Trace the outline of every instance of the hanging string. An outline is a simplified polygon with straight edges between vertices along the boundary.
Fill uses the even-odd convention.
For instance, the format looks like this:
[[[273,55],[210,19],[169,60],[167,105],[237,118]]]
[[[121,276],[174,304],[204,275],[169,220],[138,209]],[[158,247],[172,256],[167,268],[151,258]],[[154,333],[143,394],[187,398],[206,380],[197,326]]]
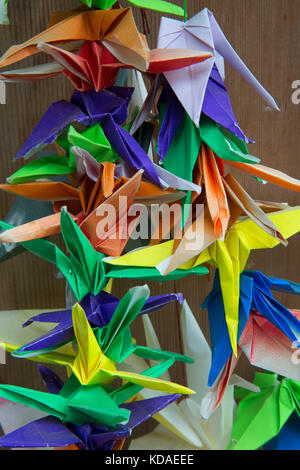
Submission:
[[[184,0],[184,20],[186,23],[187,19],[187,0]]]

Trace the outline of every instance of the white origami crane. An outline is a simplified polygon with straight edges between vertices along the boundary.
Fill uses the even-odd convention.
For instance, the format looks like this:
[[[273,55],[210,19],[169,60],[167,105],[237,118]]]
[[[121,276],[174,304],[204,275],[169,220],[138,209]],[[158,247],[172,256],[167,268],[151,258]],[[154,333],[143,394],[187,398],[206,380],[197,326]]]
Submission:
[[[161,21],[158,39],[158,48],[187,48],[193,50],[198,50],[211,53],[213,57],[200,64],[193,65],[179,70],[163,73],[183,106],[198,128],[205,93],[209,77],[214,63],[220,68],[220,55],[230,63],[255,89],[272,108],[279,109],[274,99],[263,87],[257,80],[229,43],[213,15],[211,11],[205,8],[186,22],[169,18],[163,17]],[[219,73],[223,74],[222,67]]]
[[[173,403],[153,417],[160,423],[153,432],[142,437],[133,440],[130,446],[130,450],[140,450],[144,449],[193,450],[197,449],[208,450],[217,450],[226,449],[230,438],[236,405],[233,396],[233,390],[234,386],[230,383],[227,387],[220,405],[208,420],[202,419],[201,402],[210,393],[206,384],[211,362],[211,351],[195,318],[186,301],[184,301],[180,317],[184,348],[184,354],[194,359],[194,364],[189,364],[186,369],[187,383],[196,393],[192,398],[186,399],[177,404]],[[161,349],[149,317],[144,314],[143,319],[147,346],[157,349]],[[126,361],[126,367],[143,370],[147,367],[144,360],[133,355]],[[253,386],[235,376],[232,376],[234,382],[253,390]],[[153,391],[143,390],[139,394],[144,398],[154,397]],[[169,374],[165,372],[164,379],[168,378]],[[210,406],[210,399],[204,401]]]

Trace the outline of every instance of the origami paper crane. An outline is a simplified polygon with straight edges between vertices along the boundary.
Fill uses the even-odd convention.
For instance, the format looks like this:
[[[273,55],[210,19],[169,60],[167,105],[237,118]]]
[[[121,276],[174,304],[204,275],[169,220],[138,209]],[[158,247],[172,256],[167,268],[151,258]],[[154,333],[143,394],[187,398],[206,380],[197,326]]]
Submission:
[[[74,350],[69,342],[74,336],[72,317],[72,310],[52,311],[48,312],[39,310],[29,311],[19,311],[5,311],[0,312],[0,342],[7,352],[13,352],[18,349],[20,354],[23,349],[19,346],[26,344],[23,350],[32,349],[34,350],[39,349],[39,355],[31,356],[31,360],[47,363],[58,364],[63,365],[66,358],[70,358],[71,363],[74,359]],[[82,303],[87,312],[87,317],[93,327],[103,327],[108,324],[119,302],[118,299],[103,291],[99,295],[95,297],[91,295],[84,299]],[[178,297],[174,294],[149,298],[141,309],[140,314],[149,313],[164,305]],[[53,348],[57,345],[58,350],[42,355],[40,350],[49,348],[52,344]],[[53,328],[53,322],[61,321],[57,328]],[[22,329],[22,324],[27,327]],[[179,294],[178,299],[182,300]],[[101,299],[102,303],[98,304]]]
[[[212,12],[206,8],[185,22],[163,17],[161,21],[158,40],[158,48],[178,48],[187,47],[190,49],[205,51],[212,54],[212,58],[207,60],[205,63],[191,66],[176,72],[166,72],[164,75],[188,114],[197,127],[199,124],[206,87],[214,64],[216,59],[216,53],[218,53],[232,65],[255,89],[272,108],[279,109],[271,95],[263,88],[230,45],[214,17]]]
[[[117,440],[123,440],[131,435],[132,430],[173,401],[177,399],[180,395],[170,395],[168,396],[121,405],[125,409],[129,410],[131,414],[128,423],[119,428],[111,429],[99,426],[89,424],[77,425],[66,425],[62,423],[56,418],[51,416],[37,420],[7,435],[0,439],[0,445],[3,447],[12,447],[16,448],[29,447],[59,447],[63,448],[72,445],[81,450],[113,450]],[[24,440],[24,433],[27,438]]]
[[[75,41],[101,41],[110,52],[120,61],[141,69],[142,70],[147,70],[150,57],[150,52],[146,44],[142,35],[137,30],[131,9],[114,9],[107,11],[96,10],[83,12],[78,14],[75,12],[65,19],[59,22],[20,45],[11,46],[8,50],[0,59],[0,67],[10,65],[39,52],[38,44],[42,42],[49,44],[62,44],[66,47],[68,44],[72,47]]]
[[[193,273],[200,275],[208,274],[208,268],[200,266],[190,270],[177,270],[169,276],[162,276],[157,269],[148,269],[144,270],[130,269],[125,272],[121,272],[110,270],[106,273],[102,262],[104,255],[94,250],[90,242],[86,237],[67,212],[62,207],[60,225],[64,240],[70,254],[70,259],[54,244],[45,240],[36,240],[20,242],[21,246],[31,252],[56,265],[66,278],[77,299],[80,300],[89,293],[96,295],[104,288],[107,283],[109,278],[126,277],[135,279],[136,278],[147,280],[160,280],[158,281],[177,279]],[[7,229],[12,229],[12,226],[0,220],[0,227]]]
[[[40,149],[46,145],[53,143],[63,130],[73,122],[78,122],[86,126],[91,126],[103,120],[107,114],[111,114],[116,124],[121,124],[126,121],[127,115],[127,108],[133,92],[133,88],[117,87],[113,87],[108,90],[103,90],[98,93],[91,91],[81,93],[75,90],[72,95],[70,102],[64,100],[53,103],[48,109],[29,137],[15,157],[16,158],[24,157],[28,158],[34,154]]]
[[[109,161],[105,161],[100,164],[85,151],[76,148],[75,152],[78,157],[77,169],[74,169],[75,173],[70,176],[71,184],[64,181],[59,181],[48,179],[35,182],[37,176],[35,172],[42,173],[55,172],[55,161],[61,156],[54,156],[54,161],[52,165],[52,156],[39,159],[28,164],[18,171],[16,178],[18,181],[27,180],[27,182],[14,184],[2,185],[1,189],[13,194],[17,194],[29,199],[54,202],[54,209],[56,212],[60,210],[61,201],[65,201],[65,204],[70,205],[71,212],[77,216],[81,220],[92,212],[106,199],[110,197],[114,191],[124,191],[125,187],[138,190],[139,188],[142,171],[137,172],[129,183],[129,179],[115,181],[115,174],[114,176],[115,165]],[[123,185],[123,189],[119,188]],[[159,188],[156,192],[160,192]],[[146,187],[149,185],[142,185]]]
[[[269,277],[258,271],[244,271],[240,276],[240,288],[238,342],[239,346],[246,354],[251,364],[291,378],[295,380],[300,380],[300,373],[291,361],[293,343],[297,342],[300,334],[300,321],[295,311],[291,311],[279,303],[272,295],[272,290],[300,295],[300,286],[290,281]],[[206,298],[202,306],[208,310],[213,355],[212,360],[212,365],[207,385],[212,386],[232,353],[232,349],[227,328],[219,274],[217,270],[212,292]]]
[[[200,404],[207,390],[206,380],[211,360],[211,351],[197,322],[186,301],[184,301],[180,315],[180,323],[182,330],[184,352],[194,359],[193,363],[186,368],[187,383],[197,392],[193,397],[173,404],[154,417],[160,424],[151,433],[131,441],[130,450],[155,449],[162,449],[181,450],[185,449],[220,450],[227,447],[229,440],[233,423],[235,404],[233,397],[233,385],[229,385],[221,405],[210,419],[206,421],[201,417]],[[146,340],[148,346],[159,348],[159,343],[149,318],[145,315],[143,318]],[[134,370],[145,368],[145,363],[133,355],[125,361],[127,367],[131,365]],[[153,392],[142,390],[139,395],[146,398],[153,396]],[[167,372],[163,378],[169,379]]]
[[[146,400],[136,401],[121,405],[121,408],[130,411],[130,416],[127,424],[113,427],[105,427],[89,423],[85,423],[81,425],[76,425],[69,423],[62,423],[58,418],[51,416],[46,416],[35,420],[26,424],[20,428],[8,433],[0,439],[0,447],[7,447],[19,448],[28,447],[67,447],[72,445],[82,450],[109,450],[113,449],[117,440],[122,440],[130,436],[134,428],[177,399],[180,395],[167,395],[167,396]],[[58,376],[48,369],[43,366],[39,366],[39,370],[48,389],[48,393],[58,394],[63,385]]]
[[[299,429],[300,424],[299,417],[296,412],[294,412],[276,436],[264,445],[264,450],[300,450],[300,446],[299,437],[300,427]]]
[[[32,397],[30,404],[34,407],[49,412],[58,418],[78,424],[83,424],[81,413],[89,415],[84,409],[88,405],[85,399],[83,403],[74,391],[78,389],[79,382],[79,395],[95,396],[95,392],[101,394],[106,401],[112,401],[99,383],[103,383],[106,387],[116,376],[132,384],[135,392],[137,385],[139,392],[140,387],[149,386],[156,390],[168,391],[176,389],[180,393],[194,393],[189,388],[155,378],[156,374],[160,375],[177,359],[190,362],[191,360],[181,355],[134,346],[130,333],[129,325],[145,303],[149,295],[148,286],[132,288],[122,299],[108,325],[98,331],[98,341],[81,307],[77,304],[72,308],[73,325],[78,347],[78,351],[73,358],[62,355],[59,364],[71,367],[73,373],[70,379],[72,392],[70,403],[65,396],[69,395],[61,389],[60,398],[50,400],[44,392],[34,392],[20,387],[0,386],[0,395],[4,398],[10,399],[18,397],[17,401],[23,403],[21,397],[29,393]],[[153,370],[149,370],[142,374],[116,371],[115,362],[121,362],[134,351],[139,351],[140,356],[155,360],[164,361]],[[116,405],[112,406],[112,413],[108,411],[106,407],[102,401],[103,411],[99,411],[104,424],[114,425],[124,421],[125,415],[116,410]],[[43,350],[39,355],[44,357],[47,362],[48,350]],[[130,391],[132,387],[125,387],[125,396]],[[82,409],[77,418],[74,404],[78,410]],[[109,421],[114,415],[116,420]],[[96,419],[96,423],[100,421]]]
[[[260,387],[261,392],[254,394],[251,392],[239,394],[243,398],[239,404],[233,428],[231,443],[228,449],[235,450],[252,450],[257,449],[277,435],[284,426],[293,413],[296,412],[299,420],[299,382],[284,378],[279,378],[274,374],[266,374],[257,372],[255,376],[255,383]]]
[[[27,327],[35,323],[57,323],[59,324],[45,334],[37,338],[35,334],[34,339],[25,345],[18,349],[18,353],[48,349],[51,347],[58,346],[71,340],[74,336],[72,316],[72,309],[63,310],[40,313],[31,317],[22,324]],[[103,328],[109,323],[119,303],[119,299],[104,291],[95,296],[89,294],[80,303],[92,328],[98,327]],[[182,298],[181,294],[168,294],[160,296],[149,297],[138,315],[148,314],[176,300],[181,302]]]
[[[185,193],[174,190],[162,190],[150,183],[142,182],[142,170],[138,171],[131,179],[121,177],[115,180],[115,165],[110,162],[104,162],[100,165],[94,160],[91,165],[91,157],[80,149],[76,149],[76,155],[83,155],[83,164],[88,172],[83,178],[79,189],[63,182],[29,182],[12,185],[0,185],[1,189],[27,197],[39,200],[54,200],[54,206],[55,214],[35,220],[6,231],[0,237],[0,242],[5,243],[24,242],[60,233],[60,210],[63,204],[69,210],[77,224],[89,240],[94,248],[104,254],[114,256],[120,256],[124,248],[137,225],[145,209],[145,205],[167,202],[174,202],[185,197]],[[90,178],[96,179],[95,184]]]
[[[40,42],[37,46],[40,51],[44,52],[54,60],[53,65],[53,76],[61,72],[65,74],[79,91],[84,91],[92,89],[99,91],[115,84],[120,68],[128,68],[132,67],[126,62],[119,62],[102,43],[98,41],[85,41],[77,54],[68,51],[53,45]],[[150,74],[155,74],[170,70],[176,70],[197,63],[204,61],[211,57],[210,54],[182,49],[178,50],[154,49],[150,51],[149,65],[146,72]],[[48,62],[47,66],[37,66],[36,70],[30,66],[30,76],[26,68],[23,72],[19,70],[17,74],[13,71],[6,71],[1,74],[2,79],[7,79],[12,82],[16,76],[17,81],[26,80],[37,80],[49,77],[49,71],[51,74],[51,67]],[[57,67],[57,63],[61,68]]]
[[[233,210],[236,211],[239,207],[240,215],[244,214],[251,218],[262,228],[268,233],[279,240],[285,246],[287,242],[274,224],[270,222],[264,213],[265,208],[261,205],[259,201],[254,201],[248,193],[244,190],[230,172],[225,177],[224,167],[224,163],[231,165],[232,162],[220,160],[210,148],[202,144],[197,161],[193,170],[194,180],[200,186],[202,183],[205,190],[205,200],[211,217],[214,224],[214,231],[222,241],[230,224],[231,214],[230,205],[231,207],[233,202]],[[275,170],[259,165],[246,165],[246,167],[261,167],[264,171],[257,171],[250,169],[249,174],[264,174],[266,179],[278,185],[298,192],[300,188],[300,181],[289,177],[289,176]],[[239,169],[240,163],[235,163],[234,167]],[[192,196],[192,203],[196,197]],[[241,171],[246,171],[243,167]]]
[[[227,131],[228,129],[233,132],[234,122],[229,127],[228,120],[210,115],[225,127],[221,127],[202,115],[199,128],[197,129],[182,107],[173,92],[167,87],[160,100],[161,115],[157,151],[165,168],[179,176],[186,178],[201,186],[204,182],[210,181],[210,185],[204,187],[211,190],[206,195],[209,208],[213,211],[212,216],[216,221],[215,230],[220,231],[221,239],[229,221],[230,213],[226,193],[240,206],[243,212],[254,219],[270,233],[280,237],[274,226],[269,226],[266,219],[255,203],[250,197],[230,175],[226,176],[227,181],[220,182],[224,175],[224,164],[228,165],[252,176],[288,189],[296,191],[300,191],[300,181],[274,169],[255,163],[256,157],[250,157],[245,143],[240,139]],[[206,159],[210,160],[210,166],[203,165],[204,152]],[[247,158],[254,158],[250,164],[242,161]],[[189,158],[182,159],[181,154],[189,154]],[[190,194],[189,201],[194,202]],[[211,109],[217,109],[214,105]]]
[[[143,375],[127,372],[120,372],[116,370],[116,365],[122,362],[133,353],[145,358],[170,363],[179,360],[191,362],[192,360],[182,355],[134,345],[130,332],[129,326],[140,312],[149,296],[149,290],[147,286],[131,288],[121,300],[107,325],[102,328],[93,331],[82,308],[77,303],[72,310],[72,316],[74,332],[78,347],[78,353],[72,358],[64,354],[60,356],[60,352],[56,352],[58,363],[69,367],[82,385],[94,386],[100,383],[109,384],[116,376],[140,386],[151,381],[149,386],[155,389],[162,387],[166,392],[175,385],[151,379],[145,379]],[[48,337],[48,347],[37,351],[33,351],[34,347],[31,342],[29,350],[23,347],[13,352],[13,356],[35,358],[40,357],[47,363],[47,355],[57,346],[51,342],[51,337]],[[180,389],[193,393],[184,387]],[[50,356],[52,364],[52,356]]]
[[[207,85],[202,108],[202,113],[240,139],[248,143],[252,142],[241,130],[238,124],[229,99],[225,85],[215,64],[214,65]],[[157,147],[157,152],[162,162],[165,158],[172,142],[179,128],[185,112],[183,107],[169,85],[167,81],[163,80],[163,91],[159,99],[158,107],[162,106],[162,111],[160,131],[158,136]],[[149,107],[154,104],[154,96],[152,101],[149,102]],[[143,109],[140,113],[146,115]],[[146,109],[149,113],[149,108]]]
[[[282,244],[287,245],[286,241],[276,227],[268,218],[263,211],[258,205],[230,173],[225,176],[224,171],[223,161],[214,154],[211,149],[202,144],[194,172],[197,168],[199,175],[199,183],[203,182],[205,189],[206,202],[214,225],[214,231],[217,237],[223,240],[227,232],[231,217],[229,205],[229,199],[234,200],[235,204],[240,207],[241,211],[251,218],[263,229],[272,236],[278,239]]]
[[[73,53],[61,48],[41,42],[36,46],[39,50],[45,53],[55,61],[53,62],[17,70],[6,71],[0,74],[0,79],[6,81],[11,82],[32,81],[45,79],[53,77],[61,73],[65,74],[79,91],[94,90],[99,91],[114,85],[117,79],[118,73],[121,68],[130,68],[130,65],[118,61],[100,41],[85,41],[77,54]],[[155,49],[150,51],[150,62],[146,73],[151,74],[157,74],[169,70],[176,70],[208,59],[212,55],[199,52],[184,50],[176,50],[168,51],[164,49]]]
[[[209,225],[207,226],[204,239],[193,232],[195,243],[192,243],[192,239],[185,234],[173,255],[174,239],[156,246],[147,248],[126,254],[118,258],[106,258],[104,262],[112,265],[123,266],[143,266],[157,268],[163,276],[177,269],[189,269],[194,268],[204,263],[208,263],[219,268],[220,277],[227,324],[234,355],[237,351],[237,339],[239,311],[239,280],[240,274],[244,269],[250,253],[252,249],[273,248],[279,243],[277,239],[270,236],[252,220],[246,219],[238,222],[227,232],[224,242],[213,237],[213,226],[209,232]],[[286,239],[299,231],[300,227],[298,223],[300,209],[296,207],[267,215]],[[202,234],[203,225],[199,229]],[[190,226],[192,232],[194,227]]]
[[[87,129],[84,133],[80,134],[73,130],[68,133],[73,142],[82,146],[70,146],[69,155],[50,155],[28,162],[7,179],[9,185],[2,185],[1,189],[27,197],[42,200],[54,200],[56,194],[62,200],[69,198],[84,200],[87,196],[81,196],[81,192],[70,188],[65,182],[59,181],[54,182],[59,184],[41,184],[20,186],[24,183],[32,182],[40,179],[63,175],[70,175],[73,185],[84,184],[85,175],[92,181],[84,186],[92,186],[91,182],[107,184],[106,179],[112,175],[114,179],[113,184],[117,188],[135,174],[127,166],[126,170],[123,162],[117,162],[115,166],[107,165],[115,160],[112,154],[103,156],[103,161],[99,162],[85,148],[93,149],[99,147],[98,142],[87,138],[87,134],[98,132],[101,128],[97,125]],[[201,194],[201,187],[191,182],[179,178],[160,167],[154,164],[161,183],[164,188],[162,189],[151,183],[145,181],[141,181],[137,197],[140,202],[152,199],[158,198],[168,203],[180,199],[184,194],[179,191],[193,191],[197,194]],[[114,172],[104,173],[102,176],[102,171],[114,168]],[[108,184],[112,185],[109,179]],[[59,138],[59,143],[63,144]],[[41,190],[45,187],[46,191]]]
[[[269,290],[270,280],[265,278],[268,282],[264,282],[264,276],[260,273],[253,272],[254,276],[261,277],[262,284],[266,284],[262,291],[258,288],[256,290],[254,280],[249,276],[241,276],[242,289],[245,294],[241,294],[238,338],[237,359],[233,355],[225,320],[224,307],[220,294],[209,296],[207,304],[209,311],[209,316],[213,354],[211,371],[209,376],[208,383],[212,388],[212,392],[207,393],[203,401],[205,409],[203,413],[207,419],[219,405],[228,383],[236,367],[242,351],[252,365],[285,376],[294,380],[300,380],[299,368],[293,358],[298,354],[297,347],[299,335],[300,317],[299,311],[293,310],[288,310],[273,299],[271,293],[263,292]],[[286,287],[287,292],[297,293],[292,283],[279,279],[273,279]],[[252,297],[258,299],[263,316],[256,310]],[[221,310],[217,312],[214,307],[220,306]]]
[[[52,104],[21,149],[16,158],[21,157],[30,156],[45,145],[52,143],[61,132],[75,120],[85,125],[92,125],[93,123],[101,121],[101,125],[105,135],[115,151],[134,170],[144,169],[145,177],[159,187],[161,186],[155,168],[147,155],[132,136],[118,124],[125,121],[127,116],[127,105],[132,94],[132,89],[114,87],[113,90],[98,93],[91,91],[83,93],[74,92],[70,103],[63,101]]]
[[[182,178],[192,181],[193,175],[193,171],[200,149],[202,143],[206,144],[219,158],[225,161],[234,161],[247,163],[251,164],[259,162],[259,158],[249,155],[245,142],[228,132],[203,114],[198,129],[194,124],[186,113],[187,112],[183,112],[179,128],[175,134],[174,138],[170,137],[171,143],[165,158],[161,163],[165,169]],[[182,156],[187,154],[188,158],[183,159]],[[163,107],[161,104],[162,114],[163,119]],[[167,130],[170,131],[169,125]]]
[[[44,380],[46,375],[48,376],[48,386],[51,393],[40,392],[28,389],[6,385],[1,386],[1,394],[9,396],[9,399],[38,409],[42,409],[51,415],[41,422],[42,433],[40,437],[42,446],[48,443],[42,440],[52,430],[52,443],[54,436],[58,447],[70,445],[69,439],[78,437],[76,442],[81,443],[80,435],[84,443],[93,445],[93,435],[95,435],[94,445],[100,445],[108,441],[129,436],[131,426],[135,421],[135,409],[139,410],[139,417],[144,416],[155,406],[155,401],[149,402],[149,409],[145,401],[144,415],[141,409],[141,404],[134,406],[130,404],[119,407],[122,403],[119,399],[123,386],[113,392],[107,393],[101,386],[85,387],[80,386],[73,376],[62,386],[60,379],[44,367],[42,371]],[[165,402],[165,406],[174,399],[178,399],[178,395],[172,395],[156,401],[157,409]],[[66,426],[66,430],[59,439],[60,433],[54,431],[63,431],[61,420]],[[116,428],[113,435],[114,428],[120,423],[126,424]],[[131,409],[133,413],[133,419],[130,424]],[[67,432],[71,428],[75,436]],[[105,433],[101,438],[96,436],[101,433]],[[83,432],[87,434],[85,440]],[[38,439],[35,433],[34,440]],[[40,426],[36,426],[36,432]]]
[[[56,265],[61,272],[65,276],[77,299],[80,300],[89,293],[96,295],[104,288],[108,281],[105,277],[105,273],[102,261],[104,255],[94,250],[94,249],[89,241],[67,212],[62,208],[60,219],[61,230],[65,243],[69,253],[69,258],[54,244],[45,240],[34,240],[21,243],[22,246],[29,251]],[[0,221],[0,226],[6,229],[13,228],[11,225]]]

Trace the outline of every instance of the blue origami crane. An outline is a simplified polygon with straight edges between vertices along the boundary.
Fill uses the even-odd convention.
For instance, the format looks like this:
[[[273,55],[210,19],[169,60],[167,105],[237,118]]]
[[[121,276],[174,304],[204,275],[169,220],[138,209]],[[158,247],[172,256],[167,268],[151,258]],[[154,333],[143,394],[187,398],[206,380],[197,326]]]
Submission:
[[[244,271],[240,277],[240,292],[239,315],[238,340],[240,339],[249,318],[250,309],[255,309],[288,337],[292,342],[297,341],[297,333],[300,333],[300,321],[285,307],[274,298],[271,291],[272,290],[295,294],[300,294],[300,285],[293,282],[277,278],[269,277],[258,271]],[[229,358],[233,352],[230,342],[225,316],[223,300],[221,290],[218,269],[215,276],[213,289],[207,297],[201,307],[208,309],[212,350],[212,363],[208,381],[208,385],[212,386]]]

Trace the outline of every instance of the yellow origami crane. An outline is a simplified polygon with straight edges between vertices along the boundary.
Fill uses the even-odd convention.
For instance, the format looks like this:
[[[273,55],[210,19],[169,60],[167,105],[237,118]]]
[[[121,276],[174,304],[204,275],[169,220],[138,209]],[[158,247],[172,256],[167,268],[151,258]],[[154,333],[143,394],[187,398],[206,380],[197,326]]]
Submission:
[[[228,231],[224,241],[211,239],[209,247],[202,242],[198,249],[187,250],[183,239],[174,254],[174,240],[129,253],[118,258],[105,258],[104,261],[115,266],[158,267],[163,274],[168,274],[177,268],[184,269],[190,269],[204,263],[208,263],[218,268],[219,272],[227,324],[231,343],[235,356],[237,352],[237,338],[239,318],[239,280],[240,274],[245,268],[251,250],[255,249],[272,248],[279,244],[279,240],[268,234],[252,220],[248,218],[243,220],[238,220],[232,228]],[[267,216],[273,222],[284,237],[288,238],[300,231],[300,206],[272,213]]]
[[[72,310],[73,325],[78,348],[78,352],[70,352],[72,348],[70,344],[63,346],[55,351],[32,357],[27,357],[35,361],[61,365],[69,367],[82,385],[90,386],[100,384],[106,384],[111,382],[117,377],[140,386],[168,393],[191,394],[195,393],[193,390],[175,383],[143,375],[130,372],[116,371],[116,363],[103,354],[93,331],[82,308],[79,304],[75,304]],[[15,351],[19,346],[8,344],[6,342],[5,347],[7,351]]]
[[[79,304],[75,304],[72,310],[73,324],[78,346],[78,352],[71,367],[73,372],[82,385],[93,385],[110,382],[117,377],[140,386],[169,393],[193,394],[194,392],[188,388],[175,383],[130,372],[117,371],[115,363],[103,354],[92,329],[87,319],[84,311]]]

